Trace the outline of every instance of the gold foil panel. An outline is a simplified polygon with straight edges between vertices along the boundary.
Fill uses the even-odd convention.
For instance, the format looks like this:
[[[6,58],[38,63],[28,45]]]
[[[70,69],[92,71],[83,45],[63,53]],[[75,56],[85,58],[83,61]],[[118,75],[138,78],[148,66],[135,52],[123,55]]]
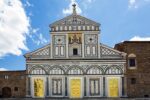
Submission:
[[[71,91],[71,97],[76,98],[80,98],[81,94],[81,79],[71,79],[70,86],[72,87],[70,87],[71,89],[70,93]]]
[[[43,79],[34,79],[34,96],[37,97],[44,97],[44,84]]]
[[[109,79],[109,96],[112,97],[118,97],[119,95],[118,81],[118,78],[113,78]]]
[[[68,38],[69,44],[77,43],[80,44],[82,43],[82,33],[68,33]]]

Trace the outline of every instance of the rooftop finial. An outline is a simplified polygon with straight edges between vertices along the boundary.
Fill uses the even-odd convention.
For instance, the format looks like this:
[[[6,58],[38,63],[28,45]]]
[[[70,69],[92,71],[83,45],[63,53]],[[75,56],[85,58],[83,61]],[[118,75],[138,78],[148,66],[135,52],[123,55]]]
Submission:
[[[73,14],[76,15],[76,4],[75,3],[71,6],[73,6]]]

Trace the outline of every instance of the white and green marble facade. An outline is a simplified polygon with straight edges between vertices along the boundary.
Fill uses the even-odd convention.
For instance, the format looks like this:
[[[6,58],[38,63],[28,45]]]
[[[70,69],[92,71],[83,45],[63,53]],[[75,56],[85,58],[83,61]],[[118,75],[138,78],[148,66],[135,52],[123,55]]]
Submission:
[[[29,53],[25,54],[26,60],[27,78],[27,82],[26,93],[28,97],[34,97],[33,80],[34,78],[39,77],[44,80],[44,97],[70,97],[70,89],[69,80],[73,78],[80,78],[82,87],[81,92],[81,97],[109,97],[108,92],[108,85],[107,80],[112,77],[118,78],[119,82],[119,97],[126,96],[126,77],[124,76],[126,63],[125,56],[126,54],[113,49],[99,42],[100,32],[100,24],[97,23],[91,20],[76,14],[74,7],[73,14],[51,24],[50,27],[51,43],[39,49]],[[81,33],[81,39],[74,37],[73,43],[69,43],[69,34],[75,34]],[[73,48],[75,48],[79,51],[77,55],[73,55]]]

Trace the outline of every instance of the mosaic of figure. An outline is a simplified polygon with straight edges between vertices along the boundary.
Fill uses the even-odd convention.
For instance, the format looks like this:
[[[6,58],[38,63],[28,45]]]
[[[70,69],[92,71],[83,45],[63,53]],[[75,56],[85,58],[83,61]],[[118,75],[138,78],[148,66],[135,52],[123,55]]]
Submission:
[[[43,97],[44,95],[44,91],[43,80],[41,79],[34,79],[34,95],[38,97]]]
[[[82,34],[80,33],[72,33],[74,34],[69,34],[68,38],[69,36],[69,44],[77,43],[80,44],[82,43]]]

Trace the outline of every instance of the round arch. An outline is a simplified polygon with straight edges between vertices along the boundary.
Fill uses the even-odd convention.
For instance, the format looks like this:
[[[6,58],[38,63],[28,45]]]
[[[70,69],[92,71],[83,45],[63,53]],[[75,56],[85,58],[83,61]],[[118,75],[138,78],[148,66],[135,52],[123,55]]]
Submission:
[[[72,66],[68,69],[66,73],[70,75],[79,75],[84,74],[84,72],[83,68],[79,67],[81,66],[74,66],[76,65]]]
[[[65,74],[65,73],[64,69],[60,66],[54,66],[50,68],[48,72],[49,74],[56,75],[60,75]]]
[[[93,75],[91,74],[96,75],[94,74],[99,75],[104,74],[104,73],[103,69],[99,66],[97,65],[95,65],[90,67],[86,70],[86,74]]]
[[[137,56],[133,53],[131,53],[127,56],[130,58],[135,58]]]
[[[6,98],[10,98],[12,96],[12,92],[10,87],[3,87],[2,90],[2,97]]]
[[[40,74],[38,75],[43,74],[47,74],[46,70],[41,66],[37,65],[39,66],[35,66],[30,69],[29,74]]]
[[[123,70],[118,66],[116,65],[112,65],[114,66],[111,66],[107,68],[106,67],[105,74],[109,74],[116,75],[114,74],[118,75],[123,74]]]

